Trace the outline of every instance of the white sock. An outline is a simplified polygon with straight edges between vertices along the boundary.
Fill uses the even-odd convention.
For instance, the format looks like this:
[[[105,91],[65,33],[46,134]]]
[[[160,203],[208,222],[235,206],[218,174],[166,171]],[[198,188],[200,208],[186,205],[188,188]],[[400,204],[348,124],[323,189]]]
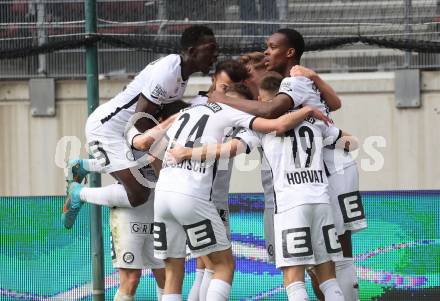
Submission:
[[[342,292],[340,288],[338,283],[335,278],[326,281],[320,284],[319,287],[322,292],[324,295],[326,301],[343,301],[345,300]]]
[[[101,173],[105,166],[102,161],[100,161],[97,159],[83,159],[83,168],[90,172],[96,172]]]
[[[286,291],[288,296],[288,300],[291,301],[307,301],[309,300],[305,286],[305,283],[301,281],[297,281],[290,284],[286,287]]]
[[[164,293],[164,289],[162,289],[158,286],[156,284],[156,291],[157,297],[157,301],[160,301],[164,300],[162,298]]]
[[[216,279],[212,279],[210,282],[206,298],[206,300],[213,301],[224,301],[228,300],[230,293],[231,289],[231,285],[228,283],[222,280]]]
[[[207,300],[212,301],[208,299],[207,298],[207,294],[210,283],[211,280],[214,274],[214,272],[213,270],[205,269],[204,272],[201,284],[200,283],[199,294],[199,301],[205,301]]]
[[[182,301],[182,295],[180,294],[164,294],[162,297],[162,301]]]
[[[81,200],[88,203],[100,205],[112,208],[113,207],[119,207],[132,208],[130,203],[126,192],[124,188],[121,184],[112,184],[107,186],[96,188],[83,187],[80,192],[80,196]]]
[[[118,289],[114,297],[114,301],[132,301],[134,300],[134,296],[128,295],[119,291],[119,289]]]
[[[202,281],[204,273],[204,269],[196,269],[195,278],[191,289],[188,295],[188,301],[199,301],[199,294],[200,288]]]
[[[359,299],[358,284],[358,280],[354,263],[352,258],[344,258],[344,260],[342,261],[335,262],[336,276],[337,281],[344,295],[345,301],[358,301]]]

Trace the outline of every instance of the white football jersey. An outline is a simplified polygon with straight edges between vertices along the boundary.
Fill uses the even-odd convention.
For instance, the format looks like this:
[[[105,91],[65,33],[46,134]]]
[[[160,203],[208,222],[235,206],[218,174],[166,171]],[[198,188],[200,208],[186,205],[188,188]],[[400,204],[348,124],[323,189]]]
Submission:
[[[258,147],[259,152],[261,157],[261,177],[262,185],[264,193],[265,207],[267,209],[274,209],[274,196],[275,192],[274,191],[272,171],[262,148]],[[249,129],[242,129],[235,134],[235,138],[242,140],[248,147],[247,153],[249,153],[252,147],[255,143],[256,136],[255,132]]]
[[[295,108],[305,105],[309,105],[317,108],[328,116],[330,111],[324,100],[321,96],[320,92],[315,85],[313,81],[305,77],[300,76],[298,77],[288,77],[283,79],[278,94],[282,93],[288,95],[293,100]],[[323,158],[329,176],[348,167],[356,164],[350,154],[341,149],[330,148],[326,147],[323,151]]]
[[[181,57],[176,54],[172,54],[155,61],[149,64],[128,84],[126,88],[113,98],[107,102],[98,107],[89,118],[100,121],[101,124],[108,124],[117,133],[124,133],[125,128],[130,118],[134,115],[138,98],[141,94],[150,101],[158,105],[166,104],[181,99],[187,86],[187,81],[184,81],[181,76]]]
[[[323,164],[322,153],[323,146],[326,144],[333,144],[336,140],[340,138],[341,131],[333,126],[328,127],[321,121],[309,118],[294,129],[287,132],[284,137],[279,137],[269,134],[254,133],[255,138],[252,142],[251,148],[261,146],[267,159],[273,174],[273,180],[275,193],[274,197],[275,213],[281,212],[303,204],[324,203],[329,203],[329,198],[327,190],[328,182]]]
[[[217,144],[222,142],[230,127],[250,127],[255,117],[247,113],[235,109],[224,104],[216,103],[208,103],[201,105],[196,105],[181,111],[176,120],[167,132],[167,135],[169,140],[168,149],[172,147],[175,143],[182,146],[191,147],[197,147],[207,144]],[[217,170],[219,166],[217,161],[213,162],[209,160],[205,161],[196,160],[185,160],[178,164],[174,165],[167,165],[165,159],[156,187],[156,191],[171,191],[207,200],[211,199],[211,194]]]
[[[232,172],[233,160],[226,158],[219,158],[217,166],[217,172],[212,186],[211,201],[213,201],[217,208],[218,209],[228,209],[228,196],[229,192],[230,180]],[[198,105],[202,105],[207,104],[208,100],[207,93],[202,91],[196,96],[190,102],[192,106]],[[230,127],[224,130],[227,132],[222,141],[224,143],[230,140],[239,130]]]

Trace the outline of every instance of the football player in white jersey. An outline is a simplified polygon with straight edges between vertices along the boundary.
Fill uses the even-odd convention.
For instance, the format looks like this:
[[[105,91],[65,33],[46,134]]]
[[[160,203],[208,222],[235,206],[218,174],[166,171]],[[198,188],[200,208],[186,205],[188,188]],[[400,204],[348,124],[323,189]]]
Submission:
[[[353,261],[351,233],[359,231],[367,227],[361,196],[359,192],[359,179],[357,165],[349,153],[339,148],[325,147],[323,151],[324,165],[329,183],[329,188],[330,202],[334,216],[336,230],[338,234],[338,238],[341,244],[344,257],[343,260],[336,262],[336,273],[337,279],[347,301],[355,301],[359,300],[358,285],[358,279],[356,273],[356,269]],[[291,71],[291,76],[303,76],[310,79],[317,75],[313,70],[300,66],[295,66]],[[316,284],[314,286],[315,292],[318,297],[322,296]],[[313,270],[309,270],[309,274],[314,281],[316,280],[313,274]]]
[[[207,301],[227,300],[230,292],[234,267],[230,241],[227,237],[226,230],[214,204],[210,202],[212,190],[212,185],[218,165],[217,160],[185,160],[177,164],[171,164],[165,159],[156,187],[155,220],[154,236],[155,240],[155,257],[165,260],[166,268],[165,292],[164,290],[163,301],[182,300],[181,294],[187,243],[192,254],[197,257],[207,255],[214,266],[214,274],[208,289]],[[167,132],[170,141],[168,149],[176,145],[182,145],[190,148],[211,143],[220,143],[224,135],[224,129],[232,126],[239,127],[253,128],[260,131],[282,133],[295,125],[308,116],[314,116],[327,120],[322,112],[306,107],[296,112],[282,116],[275,120],[269,120],[255,117],[222,104],[208,103],[183,110],[178,116],[176,121]],[[233,85],[236,91],[247,88],[242,85]]]
[[[288,29],[281,29],[268,38],[267,44],[267,48],[265,52],[266,58],[266,69],[275,71],[284,76],[289,76],[291,69],[298,65],[304,49],[302,36],[298,32]],[[217,101],[223,102],[237,108],[259,116],[270,116],[275,117],[284,112],[290,107],[293,107],[301,104],[304,99],[307,103],[307,97],[298,96],[298,99],[293,99],[293,106],[291,99],[282,94],[274,98],[269,102],[264,105],[260,105],[252,102],[240,101],[236,102],[218,93],[213,95]],[[319,89],[325,102],[317,104],[324,112],[328,110],[326,103],[331,111],[340,108],[340,101],[333,89],[319,78],[315,73],[311,78]],[[286,89],[293,90],[296,83],[289,83],[290,80],[306,83],[309,79],[299,77],[295,79],[286,79],[285,85]],[[352,271],[355,268],[351,267]]]
[[[212,30],[204,26],[191,26],[184,31],[181,38],[182,53],[169,55],[151,63],[134,78],[123,91],[106,103],[98,107],[89,117],[86,124],[86,137],[92,153],[95,159],[83,160],[75,160],[69,164],[68,168],[71,175],[67,198],[63,208],[62,222],[66,228],[71,228],[81,207],[84,202],[111,207],[124,207],[129,208],[138,206],[147,202],[150,192],[150,188],[143,185],[136,179],[133,170],[137,170],[138,164],[134,158],[130,147],[124,137],[127,133],[129,122],[136,113],[146,113],[157,119],[160,115],[161,107],[165,104],[171,103],[182,98],[190,75],[200,71],[206,74],[216,59],[218,54],[216,41]],[[111,174],[119,183],[93,189],[80,184],[89,171]],[[151,118],[140,118],[135,124],[137,130],[142,133],[155,125]]]
[[[275,194],[272,175],[272,171],[262,148],[258,148],[261,155],[261,177],[264,194],[265,203],[263,216],[264,226],[264,236],[267,254],[268,254],[268,262],[275,263],[275,253],[274,246],[275,248],[274,231],[274,196]],[[267,102],[274,98],[279,89],[283,77],[278,73],[269,70],[265,75],[260,82],[258,100],[263,102]]]
[[[212,201],[216,207],[225,226],[229,240],[230,238],[228,197],[229,189],[229,185],[233,160],[223,159],[225,160],[219,160],[216,177],[213,183],[212,194]],[[228,59],[217,63],[213,77],[212,85],[208,91],[221,90],[226,90],[231,84],[245,81],[250,76],[244,64],[236,60]],[[210,281],[214,273],[214,267],[207,256],[202,256],[197,258],[196,273],[194,282],[188,295],[188,301],[205,301]],[[191,104],[206,104],[208,101],[208,93],[199,92],[199,95],[191,101]],[[233,138],[235,132],[232,127],[226,134],[223,141],[227,141]]]

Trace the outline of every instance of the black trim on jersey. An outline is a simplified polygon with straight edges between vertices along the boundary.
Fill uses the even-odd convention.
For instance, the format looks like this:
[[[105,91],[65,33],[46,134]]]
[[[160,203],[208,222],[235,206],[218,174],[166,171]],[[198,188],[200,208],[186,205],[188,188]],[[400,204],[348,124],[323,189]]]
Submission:
[[[251,150],[248,144],[240,137],[232,137],[232,139],[236,139],[240,141],[245,145],[246,145],[246,152],[244,153],[248,154],[252,151]]]
[[[132,99],[132,100],[121,107],[117,107],[114,111],[102,119],[101,118],[101,123],[103,124],[108,121],[120,112],[121,110],[126,109],[127,109],[133,105],[139,100],[139,96],[142,95],[146,100],[147,98],[141,93],[140,92],[137,96]]]
[[[249,123],[249,127],[248,128],[252,130],[253,123],[257,117],[258,116],[254,116],[250,121]]]
[[[201,96],[208,97],[208,91],[199,91],[197,95]]]
[[[211,187],[210,196],[209,201],[212,201],[212,197],[213,187],[215,179],[217,172],[218,164],[218,160],[216,159],[213,166],[213,175]]]
[[[336,142],[342,137],[342,130],[339,129],[339,132],[337,137],[333,144],[330,145],[335,146],[336,146]]]
[[[326,176],[328,177],[332,176],[331,175],[325,162],[324,160],[323,163],[323,164]]]
[[[246,144],[246,154],[248,154],[252,151],[251,150],[250,146],[240,137],[235,136],[244,128],[240,127],[233,127],[232,132],[230,135],[231,140],[232,139],[236,139],[241,141],[245,146]],[[224,142],[226,142],[225,140]],[[230,159],[231,161],[231,158]]]

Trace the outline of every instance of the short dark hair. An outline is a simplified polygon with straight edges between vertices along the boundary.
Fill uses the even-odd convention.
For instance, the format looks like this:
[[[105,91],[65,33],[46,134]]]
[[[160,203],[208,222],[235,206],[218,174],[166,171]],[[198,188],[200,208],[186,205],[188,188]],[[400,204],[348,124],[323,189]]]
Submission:
[[[210,36],[214,37],[214,33],[213,32],[209,27],[201,25],[193,25],[195,26],[191,26],[184,30],[181,37],[181,46],[183,50],[187,49],[190,47],[194,47],[198,46],[205,36]]]
[[[226,59],[226,60],[220,62],[216,64],[214,75],[215,76],[222,72],[225,72],[230,78],[233,82],[240,82],[245,80],[249,78],[249,73],[245,65],[241,62],[237,60],[230,59]]]
[[[277,31],[277,33],[283,34],[287,38],[289,47],[295,49],[295,57],[298,62],[299,62],[303,53],[305,48],[305,44],[303,36],[297,31],[293,29],[287,28],[282,28]]]
[[[242,96],[247,99],[253,99],[253,95],[249,88],[245,85],[242,83],[233,83],[226,88],[225,93],[232,92],[236,93]]]
[[[278,72],[270,71],[271,72],[267,72],[261,81],[260,86],[259,88],[274,94],[278,91],[280,86],[283,79],[283,78]]]

